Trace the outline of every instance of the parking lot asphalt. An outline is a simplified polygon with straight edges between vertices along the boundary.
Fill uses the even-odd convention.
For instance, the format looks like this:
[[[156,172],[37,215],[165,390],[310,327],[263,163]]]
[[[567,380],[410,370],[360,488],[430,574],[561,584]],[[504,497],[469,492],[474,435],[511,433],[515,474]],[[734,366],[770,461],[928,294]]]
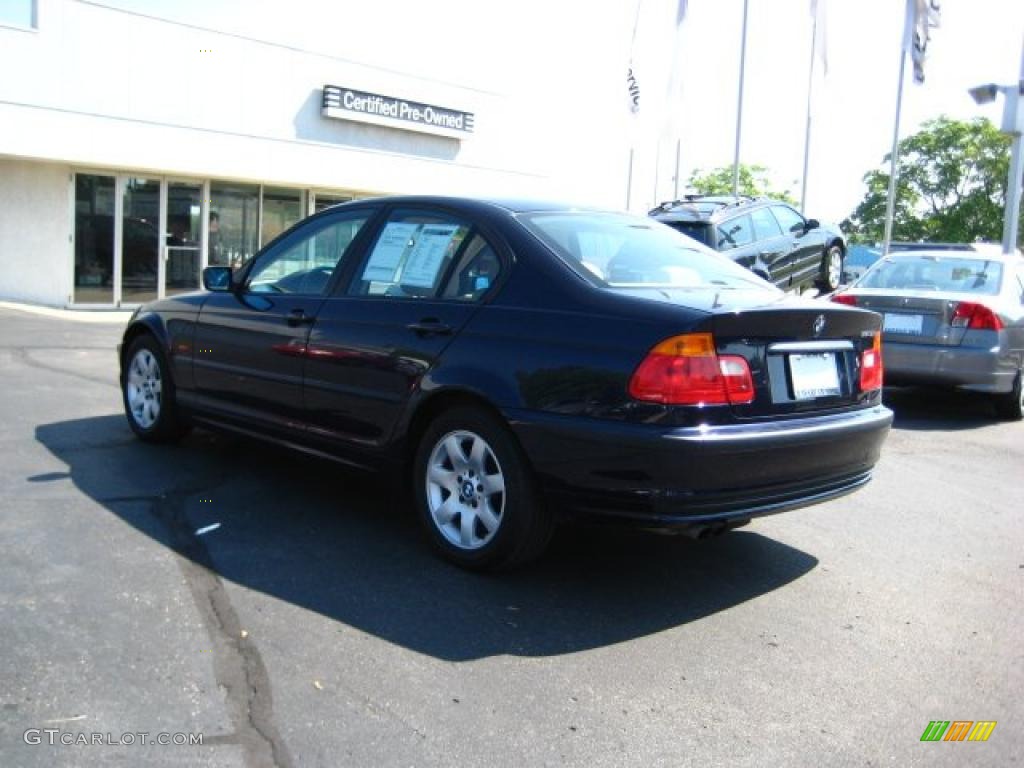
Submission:
[[[0,766],[98,765],[341,766],[1013,765],[1024,758],[1024,504],[1024,424],[997,423],[986,401],[911,390],[886,393],[897,419],[873,481],[864,490],[827,504],[767,518],[718,539],[699,541],[611,529],[562,528],[543,560],[521,571],[497,576],[468,575],[433,558],[391,488],[396,478],[367,476],[249,442],[197,431],[175,447],[148,446],[135,441],[122,414],[116,376],[117,323],[85,323],[0,309]],[[921,742],[932,720],[997,721],[987,743]],[[148,744],[160,734],[202,734],[203,745]]]

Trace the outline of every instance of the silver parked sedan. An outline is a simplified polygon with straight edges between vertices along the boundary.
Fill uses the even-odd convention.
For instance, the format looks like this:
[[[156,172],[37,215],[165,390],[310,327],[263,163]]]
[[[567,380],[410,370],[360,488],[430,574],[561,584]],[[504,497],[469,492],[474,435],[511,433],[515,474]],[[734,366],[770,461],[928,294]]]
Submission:
[[[1024,260],[1015,255],[922,250],[891,254],[877,262],[847,289],[834,295],[831,300],[883,313],[883,342],[886,383],[936,385],[967,391],[991,394],[1000,417],[1016,420],[1024,418]]]

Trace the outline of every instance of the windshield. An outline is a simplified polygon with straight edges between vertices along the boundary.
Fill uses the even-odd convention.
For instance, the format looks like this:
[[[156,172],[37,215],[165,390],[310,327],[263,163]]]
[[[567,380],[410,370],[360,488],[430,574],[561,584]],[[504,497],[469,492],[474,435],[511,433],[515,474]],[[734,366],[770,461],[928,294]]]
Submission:
[[[858,287],[866,288],[965,293],[993,295],[998,293],[1002,274],[1001,263],[975,258],[948,256],[922,255],[888,257],[877,263],[859,282]]]
[[[727,258],[657,221],[623,214],[592,212],[545,212],[520,215],[520,221],[562,259],[597,285],[614,288],[735,289],[756,289],[773,290],[772,286]]]

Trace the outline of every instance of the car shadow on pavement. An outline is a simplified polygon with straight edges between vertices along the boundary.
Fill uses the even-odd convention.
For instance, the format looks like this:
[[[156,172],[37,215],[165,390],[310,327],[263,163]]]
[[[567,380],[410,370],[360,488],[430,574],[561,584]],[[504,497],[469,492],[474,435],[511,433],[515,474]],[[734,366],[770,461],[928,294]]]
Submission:
[[[999,423],[991,400],[985,395],[965,393],[924,387],[886,387],[884,391],[884,403],[894,411],[894,428],[919,431],[939,430],[944,431],[974,429]]]
[[[76,489],[154,540],[186,557],[183,567],[209,568],[220,579],[288,602],[412,650],[455,662],[503,654],[546,657],[606,646],[687,624],[771,592],[808,573],[818,562],[812,555],[750,531],[737,531],[719,538],[700,542],[615,528],[572,526],[562,528],[541,560],[517,572],[477,576],[446,564],[431,554],[406,506],[392,491],[398,478],[366,475],[257,443],[196,431],[177,446],[150,446],[134,439],[122,416],[107,416],[39,425],[36,439],[66,465]],[[199,536],[196,531],[219,523],[219,527]]]

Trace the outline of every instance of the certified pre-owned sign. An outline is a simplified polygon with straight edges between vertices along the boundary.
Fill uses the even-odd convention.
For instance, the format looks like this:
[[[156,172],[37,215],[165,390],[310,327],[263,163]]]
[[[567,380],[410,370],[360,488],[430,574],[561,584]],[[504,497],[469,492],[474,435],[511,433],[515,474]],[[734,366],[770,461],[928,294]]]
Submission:
[[[473,113],[332,85],[325,85],[323,89],[322,107],[321,112],[323,116],[436,134],[461,139],[473,133],[474,117]]]

